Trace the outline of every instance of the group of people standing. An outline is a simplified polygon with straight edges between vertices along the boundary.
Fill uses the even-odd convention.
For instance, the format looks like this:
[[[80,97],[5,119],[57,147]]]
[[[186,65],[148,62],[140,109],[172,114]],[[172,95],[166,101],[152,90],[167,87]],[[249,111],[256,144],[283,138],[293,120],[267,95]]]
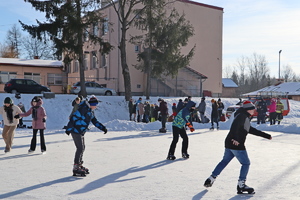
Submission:
[[[11,151],[16,128],[19,126],[19,121],[22,117],[26,117],[32,114],[32,120],[33,138],[32,136],[30,147],[28,151],[30,153],[35,151],[36,147],[37,132],[40,131],[40,137],[41,149],[42,153],[46,153],[46,148],[44,136],[44,131],[46,128],[46,112],[42,105],[43,103],[42,98],[35,96],[31,101],[31,108],[27,112],[23,112],[19,106],[14,105],[13,100],[9,97],[4,98],[4,105],[0,109],[0,113],[2,116],[4,125],[2,133],[2,136],[6,145],[4,152],[7,153]]]
[[[263,98],[259,98],[255,105],[256,106],[257,116],[257,124],[264,124],[266,123],[266,119],[267,115],[266,114],[269,110],[269,117],[270,125],[275,125],[277,120],[278,125],[282,121],[283,117],[284,106],[280,98],[277,98],[277,100],[274,98],[273,97],[270,101],[269,109],[267,103]]]

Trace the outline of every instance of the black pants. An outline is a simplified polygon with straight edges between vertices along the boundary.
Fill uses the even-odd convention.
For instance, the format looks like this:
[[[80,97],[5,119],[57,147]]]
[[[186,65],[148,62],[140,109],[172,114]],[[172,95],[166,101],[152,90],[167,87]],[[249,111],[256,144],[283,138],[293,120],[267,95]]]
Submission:
[[[31,141],[30,150],[35,151],[36,147],[37,134],[38,130],[40,130],[40,141],[41,149],[42,151],[46,151],[46,148],[44,136],[44,129],[37,129],[33,129],[33,136]]]
[[[161,120],[162,128],[166,128],[167,116],[168,115],[161,115]]]
[[[75,157],[74,160],[74,164],[81,164],[83,163],[82,159],[85,148],[85,146],[84,135],[79,134],[75,133],[71,133],[74,143],[76,147]]]
[[[260,123],[264,124],[265,123],[265,119],[266,113],[258,113],[257,118],[257,124],[261,124]]]
[[[182,148],[181,152],[183,153],[187,153],[188,145],[188,137],[186,133],[185,127],[180,129],[181,128],[175,127],[177,126],[172,126],[173,134],[173,138],[172,142],[170,146],[169,153],[169,155],[174,155],[175,150],[177,143],[179,139],[179,134],[183,140],[182,143]]]
[[[270,125],[274,125],[276,122],[276,116],[277,116],[276,112],[271,112],[269,118],[270,116]]]

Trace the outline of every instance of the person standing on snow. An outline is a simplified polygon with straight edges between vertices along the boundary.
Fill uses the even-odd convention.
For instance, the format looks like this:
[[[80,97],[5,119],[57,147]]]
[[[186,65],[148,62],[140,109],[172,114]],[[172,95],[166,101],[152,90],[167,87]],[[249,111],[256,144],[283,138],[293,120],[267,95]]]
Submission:
[[[133,99],[131,98],[128,103],[129,116],[130,120],[131,122],[132,120],[132,118],[134,106]]]
[[[217,102],[218,107],[217,111],[218,109],[218,121],[220,121],[223,114],[224,105],[220,98],[219,98]]]
[[[211,101],[212,105],[211,118],[211,126],[210,130],[214,130],[214,123],[218,124],[217,125],[217,130],[219,130],[219,123],[218,106],[217,102],[213,99]]]
[[[241,164],[241,168],[237,186],[237,191],[239,195],[245,191],[249,193],[254,193],[254,189],[250,187],[245,184],[250,165],[250,162],[245,146],[246,137],[248,133],[268,139],[272,139],[271,135],[256,129],[251,126],[250,121],[250,116],[254,114],[255,106],[249,101],[244,101],[242,107],[237,110],[234,115],[234,121],[233,121],[229,132],[225,140],[225,150],[223,158],[220,163],[216,166],[211,175],[205,182],[204,185],[206,187],[211,187],[213,184],[216,178],[223,170],[235,156]]]
[[[88,101],[86,100],[81,102],[78,109],[71,117],[66,130],[66,134],[71,134],[73,140],[76,147],[73,170],[73,176],[79,175],[84,176],[89,173],[88,169],[82,166],[83,162],[83,159],[82,159],[85,148],[85,143],[84,136],[86,132],[88,129],[89,124],[92,122],[94,126],[101,130],[106,134],[107,130],[105,126],[98,121],[94,114],[94,110],[96,109],[98,102],[97,98],[93,96]]]
[[[275,125],[276,121],[276,114],[277,116],[276,111],[276,101],[273,97],[271,100],[271,103],[269,107],[269,111],[270,125]]]
[[[191,115],[192,114],[194,109],[195,109],[196,103],[192,101],[189,101],[183,109],[179,111],[179,112],[174,119],[172,123],[173,139],[171,144],[169,150],[167,158],[169,160],[175,160],[176,158],[174,155],[176,146],[179,139],[179,134],[183,140],[182,143],[182,148],[181,150],[183,159],[184,158],[189,158],[188,149],[188,137],[186,133],[186,127],[187,125],[192,133],[195,130],[189,120]]]
[[[200,115],[201,123],[205,123],[204,114],[205,114],[206,106],[205,97],[203,97],[202,96],[201,101],[198,107],[197,108],[198,112],[199,110]]]
[[[3,139],[6,145],[4,152],[6,153],[10,152],[10,151],[12,147],[15,131],[16,128],[19,123],[19,119],[15,119],[14,116],[15,115],[22,112],[20,108],[17,106],[13,104],[13,101],[10,97],[6,97],[4,101],[4,106],[0,107],[0,114],[1,114],[3,119],[4,125],[3,129],[2,134]]]
[[[166,131],[166,125],[168,113],[168,109],[167,104],[162,98],[159,98],[158,101],[160,104],[158,108],[158,112],[159,110],[161,115],[161,121],[162,127],[163,128],[159,129],[159,132],[165,133]]]
[[[258,114],[257,117],[257,124],[261,124],[259,123],[265,124],[265,120],[267,109],[267,105],[265,101],[264,102],[263,98],[259,98],[256,104],[256,110]]]
[[[281,103],[280,98],[277,98],[276,109],[276,119],[277,117],[278,124],[278,126],[283,118],[283,114],[284,106],[282,102]]]

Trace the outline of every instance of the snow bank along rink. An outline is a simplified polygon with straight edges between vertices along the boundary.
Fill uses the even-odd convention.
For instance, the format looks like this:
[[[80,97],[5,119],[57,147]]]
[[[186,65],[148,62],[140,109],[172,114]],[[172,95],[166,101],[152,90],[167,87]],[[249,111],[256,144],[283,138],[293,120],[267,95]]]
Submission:
[[[193,123],[196,131],[192,133],[188,131],[190,160],[182,160],[180,151],[182,139],[178,142],[175,155],[178,158],[174,161],[166,160],[168,149],[172,139],[171,123],[167,123],[167,134],[157,133],[162,123],[156,122],[147,124],[128,121],[127,103],[123,101],[124,97],[97,97],[102,101],[96,111],[96,116],[108,129],[107,135],[93,127],[86,134],[86,150],[84,154],[85,166],[89,168],[91,172],[87,177],[72,177],[72,169],[75,147],[71,137],[66,135],[61,128],[65,125],[72,108],[71,101],[76,97],[73,95],[56,95],[56,99],[44,99],[44,106],[48,115],[45,136],[47,147],[47,154],[41,156],[38,136],[38,145],[34,154],[27,154],[32,134],[32,129],[17,129],[12,150],[9,154],[4,154],[4,140],[0,144],[0,156],[1,168],[3,172],[0,185],[0,199],[143,199],[275,199],[300,199],[300,194],[296,191],[299,187],[299,155],[300,151],[298,131],[300,103],[295,101],[291,101],[291,113],[284,118],[281,125],[271,126],[267,124],[263,125],[257,125],[253,121],[252,126],[269,133],[273,136],[273,140],[268,140],[248,134],[246,145],[251,162],[247,183],[256,190],[256,195],[236,195],[236,187],[240,166],[236,159],[229,164],[217,179],[212,187],[207,190],[202,184],[222,157],[224,149],[224,141],[230,126],[230,120],[221,123],[219,131],[209,131],[210,124],[203,124]],[[29,103],[34,95],[22,95],[21,100],[14,99],[16,105],[20,101],[25,104],[25,108],[29,110]],[[226,107],[236,103],[239,99],[221,99]],[[180,98],[165,98],[171,111],[171,104]],[[207,98],[207,116],[210,117],[210,98]],[[14,97],[10,94],[0,94],[0,102],[7,96]],[[156,103],[158,97],[152,97],[150,102]],[[198,105],[200,98],[192,98]]]

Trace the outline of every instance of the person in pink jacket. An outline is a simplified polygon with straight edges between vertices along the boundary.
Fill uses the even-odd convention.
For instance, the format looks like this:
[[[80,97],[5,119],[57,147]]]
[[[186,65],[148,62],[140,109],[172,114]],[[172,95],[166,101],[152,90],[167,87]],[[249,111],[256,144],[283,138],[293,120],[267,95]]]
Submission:
[[[273,97],[271,100],[271,103],[269,107],[269,111],[270,125],[274,125],[276,121],[276,114],[277,116],[276,111],[276,101]]]
[[[32,120],[33,136],[31,142],[30,148],[27,153],[31,153],[35,151],[36,147],[36,140],[38,129],[40,132],[40,140],[41,152],[44,153],[46,152],[46,148],[44,136],[44,131],[46,128],[46,112],[44,108],[42,106],[43,102],[41,98],[36,96],[32,99],[31,104],[32,107],[25,113],[21,113],[15,116],[15,118],[26,117],[30,115],[32,115]]]

